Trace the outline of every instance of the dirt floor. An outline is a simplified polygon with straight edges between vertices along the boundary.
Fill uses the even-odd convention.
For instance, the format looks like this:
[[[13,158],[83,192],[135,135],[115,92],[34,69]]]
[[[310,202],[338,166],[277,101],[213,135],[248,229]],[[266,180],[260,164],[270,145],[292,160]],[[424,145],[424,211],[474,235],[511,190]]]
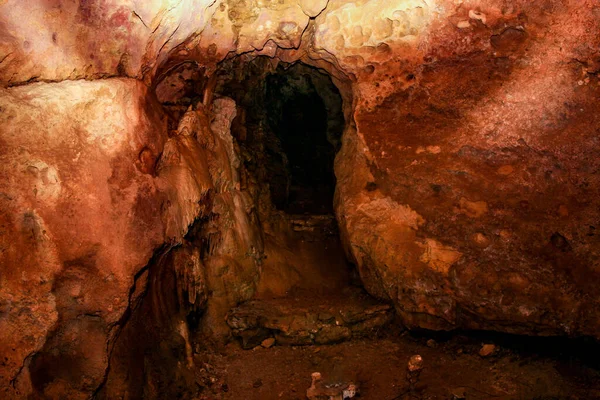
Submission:
[[[338,237],[318,235],[325,229],[295,232],[286,244],[291,249],[305,249],[291,252],[294,258],[303,251],[309,256],[296,273],[305,287],[289,290],[264,290],[258,301],[249,302],[229,312],[243,329],[271,330],[269,342],[254,341],[250,350],[244,350],[239,340],[233,339],[224,346],[200,340],[195,355],[197,395],[195,400],[305,400],[313,372],[320,372],[325,382],[357,383],[360,391],[358,398],[366,400],[489,399],[583,400],[600,399],[600,345],[597,341],[519,336],[477,332],[438,333],[404,331],[396,321],[388,325],[372,324],[371,329],[360,333],[369,335],[367,339],[353,334],[351,341],[329,345],[312,344],[303,346],[278,345],[282,343],[299,343],[294,336],[323,331],[332,320],[337,328],[350,321],[366,319],[350,317],[368,314],[376,302],[360,289],[350,284],[351,278],[344,262],[331,262],[322,255],[328,254],[344,260]],[[276,273],[282,262],[278,257],[271,257],[273,270],[264,275],[273,277],[265,288],[277,288],[285,284],[291,286],[295,281],[289,282]],[[407,370],[409,358],[419,354],[425,363],[416,382],[410,385]],[[337,288],[324,294],[321,286],[324,282]],[[269,299],[267,295],[280,292],[283,298]],[[332,316],[326,323],[322,315]],[[329,279],[322,278],[329,273]]]
[[[453,335],[434,339],[430,336],[391,330],[380,333],[378,338],[357,340],[340,344],[323,346],[277,346],[244,351],[237,342],[230,343],[219,351],[207,350],[197,355],[196,361],[199,392],[198,399],[226,399],[263,400],[276,399],[297,400],[306,399],[306,391],[311,383],[311,373],[319,371],[325,380],[345,382],[352,381],[359,383],[360,393],[358,398],[368,400],[419,399],[570,399],[600,399],[600,366],[593,352],[599,350],[596,343],[539,338],[527,338],[508,336],[493,337],[483,334]],[[417,354],[422,356],[425,365],[412,392],[407,378],[407,364],[410,357]],[[493,354],[484,357],[480,355],[483,344],[495,344]]]

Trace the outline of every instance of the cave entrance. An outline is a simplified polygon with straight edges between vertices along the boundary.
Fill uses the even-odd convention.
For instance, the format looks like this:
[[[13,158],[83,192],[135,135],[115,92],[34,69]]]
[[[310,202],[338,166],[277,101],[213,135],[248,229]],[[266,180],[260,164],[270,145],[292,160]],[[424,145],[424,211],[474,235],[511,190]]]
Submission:
[[[327,72],[300,62],[289,64],[267,57],[240,56],[223,62],[214,92],[232,98],[237,104],[237,115],[232,124],[231,132],[237,142],[244,165],[241,185],[253,193],[258,205],[258,216],[265,234],[265,257],[256,296],[286,297],[295,290],[311,294],[337,292],[348,287],[355,276],[355,271],[346,258],[334,213],[333,200],[335,189],[334,160],[340,148],[345,124],[342,95]]]
[[[320,214],[333,213],[333,196],[335,188],[335,177],[333,171],[334,159],[342,132],[328,129],[328,119],[338,117],[335,112],[342,110],[328,109],[323,99],[325,96],[332,98],[338,96],[341,103],[341,97],[328,77],[312,76],[322,73],[298,63],[287,69],[280,67],[266,78],[266,109],[270,111],[268,120],[272,131],[279,141],[287,164],[284,180],[276,180],[271,183],[271,197],[276,208],[292,214]],[[321,95],[316,86],[328,92]],[[344,126],[335,125],[340,128]]]
[[[340,147],[345,122],[342,107],[342,97],[328,74],[302,63],[289,64],[280,62],[275,65],[269,57],[259,57],[250,62],[234,61],[223,70],[230,74],[234,71],[235,80],[225,75],[218,91],[234,99],[240,107],[238,121],[234,121],[233,134],[246,154],[245,161],[247,169],[263,183],[267,185],[271,203],[276,209],[291,214],[309,214],[314,215],[333,214],[333,198],[336,182],[333,170],[335,156]]]

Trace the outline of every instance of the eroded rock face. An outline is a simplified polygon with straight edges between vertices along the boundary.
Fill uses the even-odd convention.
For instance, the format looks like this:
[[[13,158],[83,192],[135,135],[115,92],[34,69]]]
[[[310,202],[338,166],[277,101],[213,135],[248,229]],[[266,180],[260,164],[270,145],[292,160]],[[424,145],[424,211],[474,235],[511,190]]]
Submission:
[[[3,317],[1,321],[3,363],[0,368],[4,391],[15,394],[27,394],[30,376],[35,391],[52,382],[58,392],[65,393],[64,384],[88,391],[101,382],[106,364],[106,345],[129,303],[129,292],[136,273],[146,264],[154,249],[164,241],[163,224],[160,217],[161,198],[158,194],[150,166],[143,167],[143,163],[159,155],[164,143],[164,125],[158,105],[152,102],[146,87],[138,81],[117,79],[97,82],[69,82],[31,85],[2,91],[2,148],[1,161],[2,222],[1,251]],[[63,354],[55,359],[48,349],[56,349]]]
[[[598,243],[594,229],[598,219],[596,161],[598,125],[597,112],[598,78],[593,53],[584,49],[583,43],[598,43],[598,10],[591,3],[549,4],[535,3],[504,5],[499,2],[465,2],[444,20],[439,18],[422,43],[427,43],[427,50],[415,52],[423,59],[408,62],[390,43],[389,60],[359,72],[355,116],[357,135],[348,134],[337,164],[338,185],[337,212],[349,252],[355,257],[367,288],[376,295],[393,300],[406,325],[433,329],[480,328],[522,333],[598,335],[598,297],[587,283],[598,280]]]
[[[229,128],[236,108],[232,100],[219,99],[212,105],[216,116],[212,122],[202,110],[186,112],[175,137],[167,137],[165,116],[153,96],[141,82],[129,79],[112,79],[93,82],[82,81],[29,85],[2,92],[2,216],[2,321],[2,388],[8,399],[34,396],[86,398],[103,384],[114,341],[147,288],[147,280],[173,273],[176,277],[158,286],[153,296],[167,296],[159,305],[172,303],[172,293],[179,293],[178,318],[158,312],[149,322],[188,343],[186,312],[205,312],[203,322],[209,332],[222,332],[227,329],[223,317],[230,308],[252,296],[257,280],[262,241],[249,195],[239,190],[238,162]],[[159,262],[179,242],[188,246],[176,252],[164,270],[150,274],[144,268],[155,254]],[[193,246],[182,238],[198,219],[202,229]]]
[[[258,282],[260,261],[263,249],[262,239],[249,194],[239,189],[239,159],[230,134],[231,122],[235,115],[235,104],[231,99],[221,98],[214,101],[212,117],[199,105],[197,110],[190,108],[184,115],[176,132],[166,143],[157,167],[158,180],[168,200],[162,216],[167,221],[166,232],[171,238],[171,245],[150,263],[145,297],[131,307],[131,318],[124,327],[111,353],[110,368],[106,381],[98,393],[100,398],[138,398],[157,399],[175,397],[195,391],[193,349],[195,335],[204,333],[212,337],[224,337],[230,332],[224,319],[227,312],[236,305],[251,298]]]
[[[8,0],[0,5],[0,18],[3,24],[0,39],[2,66],[0,74],[3,83],[14,84],[35,80],[47,80],[58,81],[66,79],[97,78],[108,76],[121,76],[140,77],[147,71],[153,68],[159,58],[163,61],[169,50],[187,38],[196,30],[204,27],[217,2],[206,0],[171,1],[99,0],[77,2],[57,0],[29,3]]]

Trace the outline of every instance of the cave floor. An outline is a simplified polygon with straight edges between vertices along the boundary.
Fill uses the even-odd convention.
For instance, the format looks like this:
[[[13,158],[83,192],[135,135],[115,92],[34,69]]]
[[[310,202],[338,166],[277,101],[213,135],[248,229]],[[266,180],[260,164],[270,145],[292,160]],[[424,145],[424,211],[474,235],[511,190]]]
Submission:
[[[300,281],[308,287],[287,292],[280,298],[261,297],[241,305],[229,313],[228,321],[234,337],[226,346],[200,340],[195,355],[197,395],[195,400],[267,400],[272,399],[303,400],[310,385],[312,372],[320,372],[326,382],[358,383],[361,399],[373,400],[428,399],[508,399],[567,400],[600,399],[600,362],[590,354],[599,349],[598,344],[564,339],[537,338],[476,332],[447,333],[411,332],[403,330],[393,321],[392,308],[369,297],[361,288],[351,285],[343,262],[333,263],[323,256],[344,258],[338,238],[324,232],[334,231],[328,218],[291,218],[295,233],[288,242],[293,255],[311,253],[299,271]],[[416,384],[410,389],[407,371],[408,360],[415,355],[423,356],[424,367]],[[325,292],[313,282],[337,283],[336,289]],[[274,277],[268,288],[281,284],[280,275],[271,271],[264,275]],[[310,340],[304,343],[302,332],[314,332]],[[328,264],[328,271],[310,267]],[[487,348],[491,354],[480,354],[485,343]],[[321,277],[325,272],[332,276],[327,279]],[[271,336],[271,343],[260,342]],[[331,341],[338,344],[321,344]]]
[[[362,339],[333,345],[311,346],[276,346],[269,348],[258,347],[252,350],[244,350],[236,340],[217,350],[212,349],[196,355],[196,381],[200,390],[197,399],[231,399],[262,400],[276,399],[297,400],[306,399],[306,391],[311,383],[311,372],[321,372],[325,380],[358,382],[360,389],[360,399],[384,400],[401,399],[570,399],[600,399],[600,371],[567,354],[541,355],[535,352],[497,345],[494,353],[486,357],[479,355],[483,343],[490,343],[480,337],[457,335],[437,340],[389,327],[376,338]],[[406,370],[409,358],[417,354],[423,356],[424,366],[414,390],[410,393]]]

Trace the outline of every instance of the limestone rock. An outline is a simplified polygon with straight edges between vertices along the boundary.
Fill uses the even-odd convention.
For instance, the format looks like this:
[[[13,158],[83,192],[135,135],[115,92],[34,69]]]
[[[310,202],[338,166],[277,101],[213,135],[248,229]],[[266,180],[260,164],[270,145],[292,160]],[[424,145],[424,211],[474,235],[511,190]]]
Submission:
[[[138,81],[127,79],[112,79],[93,82],[81,81],[30,85],[4,90],[0,94],[1,119],[0,138],[2,142],[0,195],[1,209],[0,256],[3,279],[0,291],[8,318],[0,318],[1,352],[6,359],[0,367],[0,381],[4,398],[27,395],[11,393],[10,379],[27,388],[26,380],[44,374],[48,382],[73,394],[101,383],[107,363],[107,343],[115,333],[107,328],[117,323],[127,308],[134,277],[149,260],[155,248],[164,241],[164,228],[159,213],[161,199],[152,175],[137,166],[135,161],[144,148],[152,158],[163,150],[165,129],[160,108],[147,97],[148,89]],[[65,361],[72,354],[87,355],[87,363],[80,367]],[[22,370],[23,361],[37,354]],[[86,379],[70,379],[75,375]]]
[[[328,3],[328,0],[298,0],[300,6],[305,14],[312,18],[316,17],[319,14],[325,9]]]
[[[303,61],[330,73],[341,90],[347,124],[336,162],[336,216],[345,247],[369,293],[392,303],[406,326],[433,329],[493,329],[512,333],[600,337],[600,301],[595,283],[600,277],[597,223],[600,219],[597,132],[600,127],[597,47],[600,24],[594,2],[547,2],[561,13],[551,13],[530,1],[501,8],[497,2],[296,0],[276,1],[143,1],[29,2],[10,0],[0,3],[0,80],[5,87],[0,92],[0,260],[2,271],[0,291],[0,353],[9,355],[0,367],[2,397],[37,397],[31,382],[43,376],[48,396],[87,397],[103,382],[110,345],[129,306],[143,296],[149,274],[142,271],[159,246],[178,243],[200,217],[211,221],[204,227],[212,234],[203,264],[190,257],[191,269],[178,277],[197,297],[180,294],[184,301],[208,307],[203,328],[227,330],[221,315],[239,302],[251,298],[261,273],[257,266],[263,247],[260,228],[252,217],[253,195],[242,190],[243,176],[233,140],[227,134],[236,107],[225,99],[198,108],[161,107],[155,100],[156,87],[163,102],[190,94],[176,77],[162,80],[176,69],[183,79],[208,79],[225,56],[243,52],[243,61],[263,53],[274,58],[271,63]],[[289,321],[277,328],[283,340],[290,331],[294,340],[313,343],[315,324],[333,321],[318,315],[331,314],[353,333],[380,323],[387,313],[379,311],[361,320],[324,309],[296,326]],[[347,336],[347,331],[331,328],[337,337]],[[177,70],[184,63],[191,73]]]
[[[327,296],[316,299],[299,298],[295,299],[288,298],[253,300],[235,308],[227,315],[227,323],[235,336],[240,338],[244,348],[251,348],[273,334],[277,343],[283,345],[331,344],[348,340],[354,337],[360,337],[383,327],[390,322],[392,315],[389,305],[383,304],[376,304],[371,300],[365,298],[359,293],[352,293],[346,297]],[[332,317],[323,319],[324,315]]]
[[[487,357],[493,354],[496,350],[496,346],[492,344],[484,344],[481,349],[480,348],[479,355],[482,357]]]
[[[276,342],[274,338],[269,338],[267,339],[266,339],[261,342],[261,346],[264,348],[271,348],[275,343]]]

